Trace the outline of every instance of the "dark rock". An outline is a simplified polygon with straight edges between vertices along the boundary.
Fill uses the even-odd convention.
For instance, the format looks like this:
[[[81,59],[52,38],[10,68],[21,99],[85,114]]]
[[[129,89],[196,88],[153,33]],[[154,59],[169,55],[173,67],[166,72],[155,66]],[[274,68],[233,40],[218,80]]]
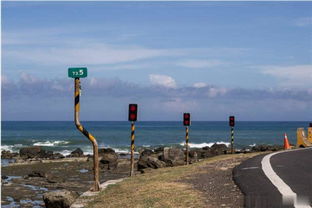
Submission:
[[[151,155],[155,154],[153,150],[149,149],[144,149],[140,154],[141,157],[147,156],[151,156]]]
[[[32,173],[28,174],[28,177],[46,177],[46,174],[42,171],[33,171]]]
[[[272,151],[277,151],[285,149],[284,148],[284,146],[280,145],[273,145],[271,146],[270,147],[271,152]],[[293,146],[294,146],[294,145],[293,144]]]
[[[198,155],[197,151],[199,150],[192,149],[194,150],[190,150],[189,153],[190,162],[193,163],[198,162]]]
[[[210,147],[208,146],[201,148],[204,150],[210,150]]]
[[[214,156],[214,153],[211,152],[211,148],[207,146],[205,147],[204,147],[201,149],[197,149],[197,155],[198,159],[208,158]]]
[[[109,148],[107,149],[99,149],[102,151],[99,151],[99,156],[101,156],[100,163],[101,168],[103,169],[107,169],[109,170],[117,168],[118,164],[118,154],[113,150]]]
[[[56,153],[54,154],[53,155],[53,159],[62,159],[66,157],[60,153]]]
[[[262,144],[264,145],[257,145],[253,147],[252,148],[251,150],[255,152],[271,151],[275,151],[282,150],[284,147],[280,145],[268,145]]]
[[[69,208],[74,201],[79,196],[77,192],[64,190],[64,191],[49,192],[44,194],[43,196],[43,200],[46,208]]]
[[[2,175],[1,178],[3,180],[8,179],[8,176]]]
[[[166,165],[166,163],[154,157],[150,156],[142,156],[144,157],[140,157],[137,166],[138,164],[138,169],[139,171],[146,168],[151,168],[155,169],[165,167]]]
[[[225,144],[218,144],[216,143],[212,145],[210,149],[210,152],[215,155],[226,154],[228,148],[227,147]]]
[[[109,148],[100,148],[102,149],[98,149],[98,151],[99,155],[103,155],[107,153],[115,153],[115,151],[113,149]]]
[[[252,151],[260,152],[264,151],[268,151],[269,147],[268,145],[257,145],[253,147],[252,146]]]
[[[69,156],[70,157],[80,157],[84,156],[84,155],[83,151],[79,148],[76,149],[72,152],[71,153]]]
[[[154,151],[156,154],[161,153],[163,153],[164,147],[159,147],[154,150]]]
[[[43,149],[43,148],[39,146],[36,146],[32,147],[25,147],[20,149],[19,153],[21,158],[25,159],[34,158],[51,158],[53,155],[53,151],[48,151]]]
[[[12,153],[9,151],[3,150],[1,153],[1,158],[4,159],[11,159],[16,156],[16,153]]]

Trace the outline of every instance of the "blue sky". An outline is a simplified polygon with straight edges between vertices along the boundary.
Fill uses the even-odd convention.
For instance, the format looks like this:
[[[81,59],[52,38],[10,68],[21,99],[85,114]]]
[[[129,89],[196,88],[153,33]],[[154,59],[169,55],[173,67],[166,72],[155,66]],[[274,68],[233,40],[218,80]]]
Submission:
[[[88,78],[83,80],[82,120],[126,120],[128,102],[139,103],[141,120],[179,120],[183,112],[191,112],[194,120],[226,120],[229,114],[235,114],[240,120],[310,120],[312,116],[311,106],[312,102],[312,2],[114,2],[2,2],[2,120],[72,120],[72,102],[73,80],[67,78],[67,68],[75,66],[88,66]]]

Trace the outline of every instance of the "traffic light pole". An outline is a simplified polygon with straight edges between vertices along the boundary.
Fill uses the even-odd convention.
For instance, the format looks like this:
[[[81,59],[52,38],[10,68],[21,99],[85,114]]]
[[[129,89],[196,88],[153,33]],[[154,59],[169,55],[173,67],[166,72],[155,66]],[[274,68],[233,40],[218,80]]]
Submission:
[[[130,176],[133,176],[134,174],[134,151],[135,147],[134,143],[135,137],[135,124],[133,120],[131,123],[131,152],[130,167]]]
[[[189,147],[188,143],[189,139],[189,128],[190,127],[186,126],[186,137],[185,135],[186,143],[186,165],[190,164],[189,163]]]
[[[234,154],[234,128],[232,125],[231,130],[231,154]]]
[[[96,140],[93,135],[88,132],[81,124],[79,120],[80,106],[80,80],[79,78],[75,78],[75,116],[74,114],[75,120],[75,124],[78,130],[88,138],[92,143],[93,147],[93,151],[94,177],[94,184],[91,190],[94,191],[99,191],[100,187],[99,189],[100,182],[99,184],[99,170],[98,151],[98,145]]]

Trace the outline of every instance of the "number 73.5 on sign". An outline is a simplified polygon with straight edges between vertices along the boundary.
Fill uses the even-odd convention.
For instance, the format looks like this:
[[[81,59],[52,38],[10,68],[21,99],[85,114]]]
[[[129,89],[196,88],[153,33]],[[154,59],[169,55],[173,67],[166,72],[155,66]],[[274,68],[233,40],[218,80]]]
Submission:
[[[77,68],[68,68],[68,77],[75,78],[82,78],[87,77],[87,68],[85,67],[81,67]]]

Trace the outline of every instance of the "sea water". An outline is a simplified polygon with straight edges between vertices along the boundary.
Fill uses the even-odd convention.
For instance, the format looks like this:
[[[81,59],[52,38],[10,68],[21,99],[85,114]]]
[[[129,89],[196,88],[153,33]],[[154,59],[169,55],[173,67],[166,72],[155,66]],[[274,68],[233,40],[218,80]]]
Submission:
[[[72,121],[2,121],[1,132],[1,149],[17,152],[21,147],[36,146],[43,146],[47,149],[67,155],[72,151],[79,147],[87,154],[92,154],[92,147],[90,141],[78,131]],[[237,121],[234,129],[235,145],[236,148],[249,147],[258,144],[283,144],[284,133],[287,133],[290,143],[296,144],[296,129],[300,127],[307,127],[308,122],[259,122]],[[136,151],[142,148],[150,148],[162,146],[183,146],[185,139],[185,128],[181,122],[171,121],[145,121],[143,122],[136,122],[135,141]],[[118,121],[86,121],[82,123],[89,132],[94,135],[98,142],[100,148],[109,147],[120,153],[125,153],[129,152],[130,140],[130,122]],[[199,147],[210,146],[215,143],[223,143],[228,145],[230,141],[230,129],[228,122],[194,121],[189,128],[189,141],[190,147]]]

